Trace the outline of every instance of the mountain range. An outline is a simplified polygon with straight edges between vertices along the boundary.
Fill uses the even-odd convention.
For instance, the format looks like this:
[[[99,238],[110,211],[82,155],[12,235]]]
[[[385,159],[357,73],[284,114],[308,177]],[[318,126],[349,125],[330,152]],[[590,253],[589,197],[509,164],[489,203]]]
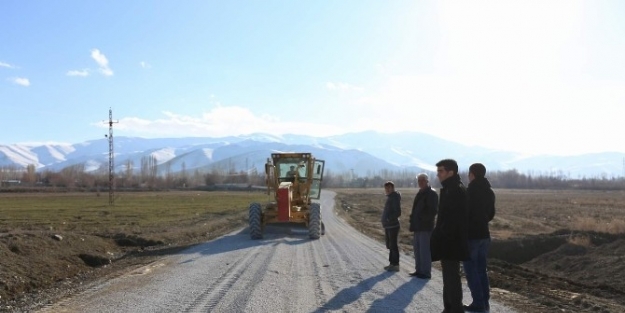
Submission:
[[[113,137],[115,172],[123,171],[131,161],[135,169],[139,170],[142,158],[152,157],[157,161],[159,173],[185,171],[209,171],[214,168],[233,169],[237,171],[264,170],[264,164],[272,152],[311,152],[315,157],[326,161],[326,170],[335,173],[348,173],[359,176],[371,176],[384,171],[434,171],[436,162],[444,158],[452,158],[458,161],[461,170],[466,170],[470,164],[477,162],[484,163],[489,171],[514,169],[525,174],[563,177],[568,178],[611,178],[622,177],[625,173],[625,153],[609,152],[566,156],[544,155],[529,155],[518,152],[495,150],[477,146],[468,146],[419,132],[383,133],[367,131],[327,137],[319,137],[300,135],[282,135],[256,134],[213,138],[209,137],[166,138]],[[0,167],[10,167],[25,168],[32,163],[38,171],[50,170],[57,171],[69,166],[83,164],[86,171],[90,172],[102,168],[108,169],[109,159],[109,138],[104,138],[75,144],[46,144],[36,145],[18,144],[0,145]]]

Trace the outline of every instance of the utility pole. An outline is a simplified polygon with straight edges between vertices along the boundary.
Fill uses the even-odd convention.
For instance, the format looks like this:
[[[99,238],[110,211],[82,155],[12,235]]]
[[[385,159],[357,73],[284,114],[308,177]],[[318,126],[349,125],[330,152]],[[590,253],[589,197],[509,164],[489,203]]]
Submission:
[[[112,110],[110,107],[109,112],[109,134],[104,137],[108,137],[109,147],[109,205],[114,205],[114,183],[115,185],[114,176],[114,153],[113,130],[113,123],[117,123],[120,121],[113,121],[112,116]]]

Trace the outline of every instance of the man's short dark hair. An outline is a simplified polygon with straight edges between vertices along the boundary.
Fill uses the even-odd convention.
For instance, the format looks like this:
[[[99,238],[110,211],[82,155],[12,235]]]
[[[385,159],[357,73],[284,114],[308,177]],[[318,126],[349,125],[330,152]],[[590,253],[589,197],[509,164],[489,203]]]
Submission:
[[[452,159],[444,159],[435,164],[437,167],[442,166],[447,171],[454,171],[455,174],[459,173],[458,172],[458,165],[456,161]]]
[[[394,183],[391,181],[387,181],[384,185],[385,188],[390,186],[390,187],[394,188]]]
[[[480,163],[473,163],[469,168],[469,172],[474,174],[473,175],[477,178],[481,178],[485,177],[486,171],[486,169],[484,165]]]

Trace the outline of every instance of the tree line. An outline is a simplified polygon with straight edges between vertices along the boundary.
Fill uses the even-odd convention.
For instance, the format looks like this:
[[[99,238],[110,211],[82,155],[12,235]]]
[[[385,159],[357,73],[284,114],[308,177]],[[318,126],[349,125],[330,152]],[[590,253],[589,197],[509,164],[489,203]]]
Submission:
[[[515,169],[502,171],[491,171],[486,176],[494,188],[511,189],[573,189],[596,190],[621,190],[625,189],[625,177],[607,177],[605,174],[600,177],[583,178],[570,178],[561,174],[542,173],[536,174],[527,174],[521,173]],[[340,175],[330,175],[326,182],[329,186],[336,187],[367,188],[382,187],[384,183],[389,180],[393,181],[397,188],[401,188],[416,187],[416,172],[412,171],[387,171],[380,174],[363,177],[355,177],[349,175],[349,173]],[[440,183],[436,177],[436,173],[424,171],[429,176],[431,186],[436,188],[441,187]],[[469,184],[468,175],[468,171],[459,171],[460,176],[465,185]]]
[[[0,181],[4,190],[28,190],[37,189],[48,190],[53,189],[93,191],[108,189],[111,182],[116,190],[148,190],[194,188],[219,185],[234,185],[265,186],[265,172],[259,172],[254,168],[239,171],[234,166],[187,169],[183,162],[180,171],[173,172],[169,163],[158,165],[154,157],[143,157],[136,168],[130,159],[123,165],[121,170],[114,173],[112,182],[110,180],[108,166],[102,166],[94,171],[86,171],[86,164],[75,164],[56,171],[47,170],[37,171],[34,165],[28,165],[24,168],[17,166],[0,166]],[[494,188],[517,189],[578,189],[601,190],[625,190],[625,179],[621,177],[600,177],[572,179],[560,174],[525,174],[513,169],[504,171],[491,171],[487,176]],[[366,176],[356,176],[352,171],[336,172],[325,169],[321,188],[381,188],[386,181],[392,180],[398,188],[416,187],[416,178],[417,172],[410,170],[393,171],[389,170],[382,170],[376,173],[369,172]],[[430,177],[430,182],[433,187],[441,187],[434,172],[426,172]],[[468,185],[468,172],[462,170],[459,174],[464,182]]]

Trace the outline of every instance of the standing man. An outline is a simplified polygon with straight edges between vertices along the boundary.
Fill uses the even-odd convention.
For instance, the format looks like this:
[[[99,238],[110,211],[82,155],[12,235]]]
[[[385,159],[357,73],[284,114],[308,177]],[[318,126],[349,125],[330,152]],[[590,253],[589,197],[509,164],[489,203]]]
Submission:
[[[385,204],[381,219],[382,225],[385,231],[385,236],[386,246],[389,251],[389,265],[383,268],[388,271],[399,271],[399,255],[398,238],[400,227],[399,218],[401,214],[401,196],[399,192],[395,190],[394,183],[391,181],[387,181],[384,185],[385,193],[387,198]]]
[[[415,272],[409,274],[412,276],[423,279],[431,279],[431,265],[432,261],[430,247],[430,241],[438,206],[438,194],[430,187],[428,174],[422,173],[416,176],[419,189],[414,200],[410,217],[410,231],[414,232],[413,239],[413,244],[415,260]]]
[[[473,312],[485,312],[490,310],[489,303],[490,294],[489,281],[486,266],[486,260],[491,240],[488,223],[494,218],[495,212],[495,195],[487,178],[485,178],[486,170],[485,166],[480,163],[474,163],[469,168],[469,183],[467,188],[468,196],[468,233],[470,257],[469,260],[463,262],[464,269],[468,286],[471,292],[473,302],[469,305],[465,306],[465,310]]]
[[[443,291],[444,313],[460,313],[464,312],[462,301],[462,286],[460,272],[460,262],[467,260],[469,255],[467,229],[467,191],[458,174],[458,166],[456,161],[452,159],[443,159],[437,163],[437,176],[441,184],[438,216],[435,227],[432,233],[431,241],[432,261],[441,260],[443,283]]]

